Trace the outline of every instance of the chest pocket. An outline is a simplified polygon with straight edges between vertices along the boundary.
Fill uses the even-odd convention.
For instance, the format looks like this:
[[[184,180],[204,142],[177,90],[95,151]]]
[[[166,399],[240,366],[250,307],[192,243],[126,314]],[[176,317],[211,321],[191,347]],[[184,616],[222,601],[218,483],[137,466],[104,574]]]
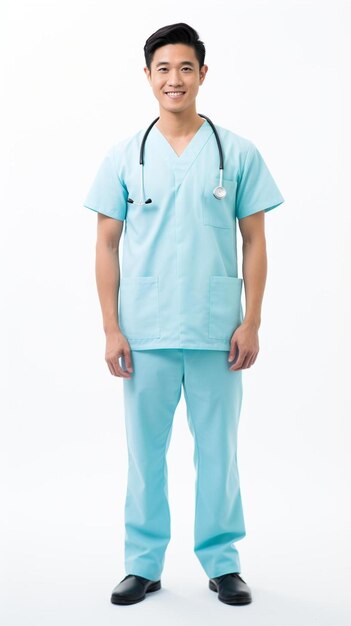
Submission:
[[[219,183],[219,174],[209,178],[204,187],[202,195],[202,213],[203,223],[210,226],[229,229],[232,228],[235,222],[235,214],[236,192],[237,184],[236,180],[230,180],[223,177],[222,184],[227,193],[225,197],[218,200],[213,194],[213,190]]]

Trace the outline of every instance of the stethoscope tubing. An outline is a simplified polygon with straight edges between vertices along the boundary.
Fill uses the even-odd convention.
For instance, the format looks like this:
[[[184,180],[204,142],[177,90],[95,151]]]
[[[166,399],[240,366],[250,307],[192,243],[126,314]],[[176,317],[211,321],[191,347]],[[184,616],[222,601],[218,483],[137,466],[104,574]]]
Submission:
[[[208,121],[214,133],[217,144],[219,155],[219,168],[220,172],[219,185],[214,189],[213,193],[217,199],[222,199],[226,194],[225,190],[222,185],[223,167],[223,151],[217,130],[213,122],[206,116],[199,113],[200,116]],[[145,197],[144,190],[144,179],[143,175],[144,157],[146,139],[155,123],[161,118],[159,116],[154,119],[145,132],[141,144],[140,148],[139,163],[141,168],[140,185],[141,198]],[[152,202],[150,198],[144,201],[136,202],[130,198],[128,198],[128,202],[140,205],[148,204]],[[219,196],[215,193],[218,189]]]

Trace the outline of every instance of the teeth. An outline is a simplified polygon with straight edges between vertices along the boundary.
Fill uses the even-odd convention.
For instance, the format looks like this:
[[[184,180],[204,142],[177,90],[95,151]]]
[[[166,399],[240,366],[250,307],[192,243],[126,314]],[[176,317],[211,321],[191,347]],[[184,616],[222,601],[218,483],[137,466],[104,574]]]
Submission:
[[[166,92],[168,96],[169,95],[180,95],[184,93],[185,92]]]

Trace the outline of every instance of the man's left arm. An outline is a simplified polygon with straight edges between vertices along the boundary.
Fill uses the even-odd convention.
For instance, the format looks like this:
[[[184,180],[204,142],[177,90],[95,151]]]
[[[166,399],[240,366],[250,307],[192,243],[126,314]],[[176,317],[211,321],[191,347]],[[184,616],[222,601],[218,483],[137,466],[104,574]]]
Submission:
[[[264,223],[265,211],[260,211],[238,220],[243,242],[243,264],[242,269],[245,292],[246,311],[242,324],[236,329],[232,336],[228,361],[233,361],[236,356],[235,364],[230,366],[229,370],[237,370],[249,368],[256,360],[259,350],[258,330],[261,322],[261,309],[267,274],[267,259]]]

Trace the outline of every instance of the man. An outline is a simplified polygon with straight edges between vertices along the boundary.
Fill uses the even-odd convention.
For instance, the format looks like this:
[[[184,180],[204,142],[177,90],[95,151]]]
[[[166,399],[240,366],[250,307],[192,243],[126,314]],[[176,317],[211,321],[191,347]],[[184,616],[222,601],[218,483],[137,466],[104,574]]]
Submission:
[[[253,142],[221,127],[215,126],[223,149],[224,168],[220,175],[219,151],[215,133],[208,118],[196,113],[196,96],[209,68],[204,64],[205,48],[196,31],[185,23],[164,26],[147,39],[144,49],[146,64],[144,70],[159,105],[159,117],[146,136],[142,164],[138,161],[145,129],[111,147],[103,160],[84,204],[88,208],[98,212],[98,230],[96,252],[96,277],[106,339],[106,360],[111,374],[123,378],[125,421],[129,455],[128,484],[125,505],[125,576],[112,592],[111,601],[116,604],[130,604],[144,600],[146,593],[160,589],[166,548],[170,540],[170,514],[168,501],[166,456],[171,436],[173,417],[183,386],[189,426],[195,442],[196,496],[194,535],[194,551],[209,579],[209,589],[218,592],[218,599],[232,605],[252,602],[251,591],[242,577],[239,556],[235,543],[246,535],[237,464],[237,435],[242,396],[242,370],[253,366],[259,350],[258,333],[266,274],[266,253],[263,214],[285,201]],[[243,278],[238,278],[236,246],[236,218],[243,238]],[[122,273],[120,278],[118,251],[123,222],[125,226]],[[246,311],[243,317],[241,298],[243,280],[245,288]],[[218,186],[221,198],[214,195]]]

